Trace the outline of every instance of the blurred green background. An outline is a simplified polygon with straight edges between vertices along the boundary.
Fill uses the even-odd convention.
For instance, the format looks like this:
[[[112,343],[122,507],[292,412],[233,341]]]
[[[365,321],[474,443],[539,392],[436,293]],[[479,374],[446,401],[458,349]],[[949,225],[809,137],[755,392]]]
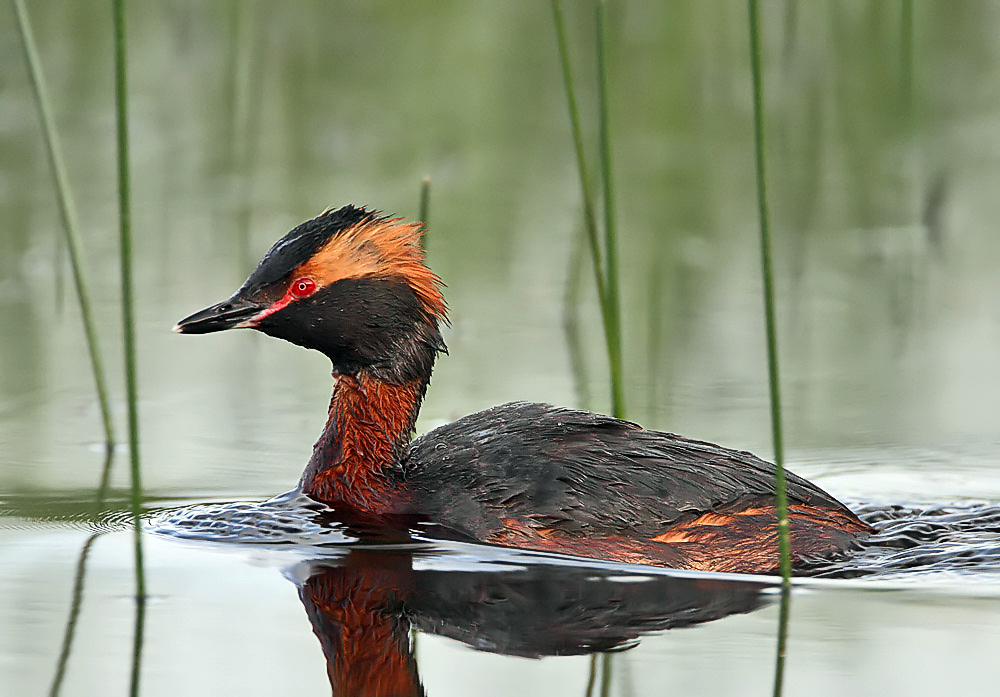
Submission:
[[[609,409],[601,331],[586,258],[576,268],[584,288],[578,312],[585,376],[575,380],[564,332],[564,290],[581,227],[580,198],[548,3],[138,3],[128,14],[142,429],[149,491],[266,490],[293,479],[320,424],[329,387],[322,358],[249,334],[192,339],[169,334],[173,321],[234,291],[272,241],[324,207],[352,202],[416,218],[420,178],[433,181],[429,263],[449,284],[451,356],[440,361],[421,427],[505,400],[528,399]],[[1000,100],[995,79],[998,8],[991,3],[918,3],[909,52],[898,2],[773,3],[764,6],[766,104],[787,440],[793,460],[798,449],[887,444],[994,443],[998,437],[1000,316],[994,156]],[[755,209],[747,26],[743,2],[611,3],[611,112],[621,243],[625,361],[629,416],[648,425],[767,451],[769,444]],[[60,238],[52,184],[14,26],[0,33],[3,55],[0,295],[3,486],[48,490],[91,485],[93,472],[79,446],[98,439],[89,369]],[[79,211],[111,376],[120,379],[111,62],[107,9],[98,1],[31,5]],[[566,18],[592,164],[596,172],[593,15],[589,6],[570,4]],[[246,451],[239,462],[224,462],[205,445]]]

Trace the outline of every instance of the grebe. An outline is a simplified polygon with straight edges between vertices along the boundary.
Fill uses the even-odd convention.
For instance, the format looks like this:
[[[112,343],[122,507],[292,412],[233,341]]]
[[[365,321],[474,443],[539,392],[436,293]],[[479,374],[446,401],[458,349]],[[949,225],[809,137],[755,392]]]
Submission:
[[[325,354],[331,360],[334,385],[327,422],[299,483],[302,492],[350,518],[404,528],[419,523],[456,538],[491,544],[676,568],[749,573],[772,573],[778,568],[774,466],[746,452],[642,428],[637,424],[593,413],[520,401],[477,412],[410,441],[437,354],[447,350],[438,327],[448,320],[440,280],[426,265],[418,242],[424,227],[351,205],[325,212],[293,229],[273,246],[234,296],[178,322],[173,331],[194,334],[248,327]],[[798,569],[845,556],[871,529],[844,505],[812,483],[790,473],[787,480],[793,563]]]

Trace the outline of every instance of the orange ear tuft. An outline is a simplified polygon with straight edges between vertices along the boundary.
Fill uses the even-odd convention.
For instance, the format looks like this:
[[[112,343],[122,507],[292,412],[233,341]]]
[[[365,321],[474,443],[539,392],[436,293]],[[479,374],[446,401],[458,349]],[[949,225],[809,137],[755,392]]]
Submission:
[[[442,281],[424,264],[424,253],[419,244],[423,229],[422,224],[404,223],[402,218],[389,219],[374,217],[337,233],[310,259],[300,267],[301,273],[310,277],[322,286],[342,279],[351,278],[396,276],[408,283],[423,305],[429,316],[440,321],[447,321],[447,307],[441,291]]]

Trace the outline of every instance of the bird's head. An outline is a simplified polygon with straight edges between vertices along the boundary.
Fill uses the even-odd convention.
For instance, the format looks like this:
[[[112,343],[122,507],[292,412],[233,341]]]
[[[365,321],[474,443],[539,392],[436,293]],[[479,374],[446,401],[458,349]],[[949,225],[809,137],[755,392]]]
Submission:
[[[440,279],[426,267],[419,241],[423,227],[350,205],[324,213],[298,226],[273,245],[243,285],[231,298],[183,319],[174,328],[175,333],[200,334],[235,328],[250,328],[323,353],[332,360],[334,373],[348,375],[364,374],[396,384],[429,377],[437,351],[446,351],[438,326],[447,319]]]

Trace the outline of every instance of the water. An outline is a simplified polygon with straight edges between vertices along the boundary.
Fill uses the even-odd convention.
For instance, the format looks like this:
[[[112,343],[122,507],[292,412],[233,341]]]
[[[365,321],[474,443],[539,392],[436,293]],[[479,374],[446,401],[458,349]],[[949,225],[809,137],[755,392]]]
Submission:
[[[577,184],[549,12],[544,3],[178,4],[130,7],[130,64],[143,460],[149,510],[268,498],[294,484],[322,425],[330,387],[324,358],[249,333],[183,338],[168,332],[175,320],[231,294],[274,239],[327,206],[353,202],[415,217],[422,176],[433,178],[430,264],[446,280],[453,324],[418,426],[422,431],[472,411],[515,398],[608,409],[598,312],[585,267],[579,317],[581,371],[574,371],[564,333],[563,293],[580,221]],[[769,3],[763,16],[781,355],[790,468],[857,506],[934,508],[1000,503],[1000,356],[997,209],[1000,97],[995,91],[1000,10],[988,3],[915,2],[912,56],[902,51],[898,4],[873,1],[834,4]],[[417,631],[417,668],[427,694],[583,694],[591,673],[590,655],[525,659],[543,650],[558,598],[630,594],[683,599],[692,586],[741,598],[757,609],[662,632],[663,616],[634,621],[631,634],[657,630],[611,660],[610,694],[767,694],[771,689],[778,608],[769,583],[599,567],[585,573],[561,560],[462,548],[385,553],[393,566],[352,552],[184,542],[146,534],[147,611],[141,666],[142,695],[329,693],[326,659],[299,594],[310,577],[345,584],[358,567],[392,572],[421,591],[392,601]],[[741,3],[612,3],[612,111],[622,244],[626,387],[630,419],[769,456],[767,391],[758,270],[745,9]],[[58,235],[58,217],[13,22],[0,25],[4,67],[0,100],[0,673],[0,695],[45,694],[54,682],[83,549],[91,538],[61,695],[127,694],[133,651],[132,534],[125,529],[127,469],[119,449],[104,514],[93,503],[103,457],[88,361]],[[943,568],[884,570],[885,556],[859,555],[861,578],[806,581],[792,596],[785,694],[915,695],[991,688],[1000,637],[1000,591],[989,515],[949,522]],[[78,204],[118,423],[122,423],[110,34],[107,4],[90,0],[30,6]],[[595,136],[591,13],[572,10],[569,31],[588,137]],[[522,611],[472,618],[495,606],[467,600],[471,592],[517,596]]]

